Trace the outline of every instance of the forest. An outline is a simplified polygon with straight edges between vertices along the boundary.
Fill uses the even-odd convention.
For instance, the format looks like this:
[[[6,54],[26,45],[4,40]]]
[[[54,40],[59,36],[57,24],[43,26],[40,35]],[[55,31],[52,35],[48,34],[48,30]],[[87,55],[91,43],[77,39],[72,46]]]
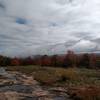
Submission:
[[[13,57],[13,58],[5,56],[0,55],[0,66],[21,66],[34,65],[45,66],[58,67],[62,67],[66,68],[70,67],[74,67],[83,68],[81,67],[88,68],[100,68],[100,56],[99,54],[91,53],[92,54],[88,53],[76,54],[72,51],[71,50],[67,51],[67,53],[62,55],[38,55],[26,57]]]

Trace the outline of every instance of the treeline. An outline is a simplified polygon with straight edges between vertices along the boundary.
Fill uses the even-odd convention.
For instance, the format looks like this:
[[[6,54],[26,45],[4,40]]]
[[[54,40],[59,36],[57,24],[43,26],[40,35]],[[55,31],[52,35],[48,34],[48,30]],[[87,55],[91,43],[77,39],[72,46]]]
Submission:
[[[37,55],[33,57],[21,58],[16,57],[12,58],[4,56],[0,56],[0,66],[20,66],[35,65],[46,66],[61,67],[66,67],[64,68],[71,67],[79,67],[94,68],[100,68],[100,56],[92,53],[93,54],[84,53],[86,54],[76,54],[72,51],[68,51],[66,55],[51,55],[53,56],[44,55],[40,56],[42,55]]]

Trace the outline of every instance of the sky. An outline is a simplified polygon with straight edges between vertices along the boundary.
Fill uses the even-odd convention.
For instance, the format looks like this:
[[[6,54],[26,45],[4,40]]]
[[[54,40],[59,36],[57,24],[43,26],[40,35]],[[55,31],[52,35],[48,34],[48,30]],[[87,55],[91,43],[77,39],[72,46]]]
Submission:
[[[99,47],[100,39],[100,0],[0,0],[0,54],[11,56],[30,55],[37,54],[37,49],[41,50],[41,47],[45,49],[46,46],[54,45],[59,44],[65,44],[66,42],[66,45],[71,43],[73,44],[73,48],[77,49],[81,49],[86,52],[87,48],[86,50],[85,48],[92,46],[98,47],[98,51],[100,51],[100,45]],[[77,40],[78,42],[79,43],[75,44],[74,44]],[[54,52],[56,53],[56,49]]]

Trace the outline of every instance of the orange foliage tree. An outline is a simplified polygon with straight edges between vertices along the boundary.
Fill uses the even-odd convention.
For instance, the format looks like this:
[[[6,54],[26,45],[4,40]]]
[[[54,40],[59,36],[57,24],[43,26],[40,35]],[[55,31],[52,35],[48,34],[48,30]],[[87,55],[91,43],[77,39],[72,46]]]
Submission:
[[[11,61],[11,65],[16,66],[20,65],[20,63],[19,59],[15,57],[15,59],[14,57]]]

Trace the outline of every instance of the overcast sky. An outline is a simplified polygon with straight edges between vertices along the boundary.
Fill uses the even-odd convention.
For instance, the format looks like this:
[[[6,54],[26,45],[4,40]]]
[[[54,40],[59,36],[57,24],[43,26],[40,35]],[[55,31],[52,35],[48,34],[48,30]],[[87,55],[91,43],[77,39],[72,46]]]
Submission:
[[[82,40],[78,45],[82,46],[83,45],[90,47],[89,46],[94,43],[97,46],[99,46],[100,40],[100,0],[0,0],[0,54],[9,55],[7,56],[26,55],[30,55],[35,53],[37,49],[38,48],[50,45],[52,45],[60,43],[66,43],[64,42],[70,43],[70,41],[77,41]]]

